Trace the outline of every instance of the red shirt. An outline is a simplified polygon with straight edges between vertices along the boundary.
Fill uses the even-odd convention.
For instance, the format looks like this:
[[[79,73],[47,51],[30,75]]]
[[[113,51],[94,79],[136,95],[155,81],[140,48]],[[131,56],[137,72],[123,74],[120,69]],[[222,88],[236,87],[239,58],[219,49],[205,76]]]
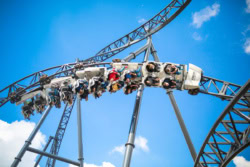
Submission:
[[[109,80],[113,79],[113,81],[115,81],[119,79],[118,73],[115,71],[113,71],[109,74],[108,79]]]

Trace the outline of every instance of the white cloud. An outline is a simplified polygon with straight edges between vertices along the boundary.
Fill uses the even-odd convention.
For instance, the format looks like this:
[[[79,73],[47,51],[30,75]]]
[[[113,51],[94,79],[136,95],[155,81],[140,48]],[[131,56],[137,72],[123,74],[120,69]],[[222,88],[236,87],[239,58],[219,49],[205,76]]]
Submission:
[[[119,145],[121,146],[117,146],[110,152],[112,153],[119,152],[117,153],[124,154],[125,150],[125,146],[123,145]]]
[[[207,7],[203,9],[198,12],[195,12],[192,16],[193,22],[192,20],[192,25],[196,28],[200,28],[204,22],[209,21],[211,17],[214,17],[219,13],[220,9],[220,4],[216,3],[215,3],[211,6],[207,6]]]
[[[250,0],[246,0],[247,7],[245,11],[248,13],[250,13]]]
[[[145,152],[149,152],[149,148],[147,144],[148,140],[145,138],[141,136],[137,137],[136,136],[135,143],[135,147],[137,147],[139,149],[143,150]]]
[[[141,24],[145,23],[147,20],[143,18],[142,18],[138,20],[138,23]]]
[[[1,167],[9,167],[14,160],[15,157],[18,153],[31,132],[35,126],[35,123],[32,123],[24,121],[20,121],[20,122],[16,121],[11,123],[10,124],[1,120],[0,121],[0,157]],[[22,160],[19,165],[21,167],[25,167],[34,166],[35,161],[37,154],[26,152],[23,157]],[[31,147],[38,149],[41,149],[43,144],[45,144],[45,140],[46,136],[44,135],[39,131],[33,141]]]
[[[250,54],[250,38],[247,38],[244,44],[244,50],[246,54]]]
[[[109,162],[103,162],[101,166],[99,166],[94,164],[90,164],[84,163],[84,167],[116,167],[114,165]],[[77,167],[75,165],[71,165],[70,163],[69,167]]]
[[[194,40],[199,41],[203,40],[202,39],[201,35],[199,33],[195,32],[194,32],[192,36]]]
[[[250,161],[247,161],[244,157],[240,156],[238,156],[234,158],[233,161],[233,162],[236,166],[237,167],[250,167]]]
[[[147,144],[148,142],[149,141],[145,138],[141,136],[139,136],[135,138],[135,149],[137,150],[141,150],[145,152],[149,152],[149,148]],[[125,152],[125,147],[124,145],[120,145],[120,146],[113,147],[115,148],[110,152],[111,154],[117,152],[123,155]]]

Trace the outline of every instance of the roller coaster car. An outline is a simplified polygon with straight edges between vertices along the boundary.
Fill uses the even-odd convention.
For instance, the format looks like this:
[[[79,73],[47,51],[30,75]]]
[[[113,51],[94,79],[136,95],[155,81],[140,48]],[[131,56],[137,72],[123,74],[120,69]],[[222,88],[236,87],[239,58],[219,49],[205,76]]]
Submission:
[[[19,92],[23,90],[25,88],[23,88],[19,87],[21,88],[17,88],[15,92],[11,92],[9,96],[10,98],[10,102],[13,104],[21,100],[21,95],[20,94],[16,94]],[[23,91],[22,94],[26,92],[24,91]]]
[[[189,64],[189,68],[187,73],[186,76],[184,83],[184,89],[190,90],[194,90],[193,91],[189,91],[192,95],[198,94],[200,86],[200,82],[202,78],[202,69],[192,64]]]
[[[107,68],[105,67],[90,67],[86,68],[83,70],[76,71],[76,76],[80,79],[84,79],[85,77],[88,81],[89,80],[95,76],[99,77],[103,76],[102,77],[106,76],[107,70]]]
[[[41,88],[38,88],[34,90],[29,92],[29,93],[22,95],[19,101],[15,103],[17,104],[15,105],[18,105],[22,103],[24,103],[28,100],[33,99],[34,107],[38,113],[40,113],[44,110],[47,103],[46,99],[46,95],[45,94],[42,90]]]
[[[66,77],[61,77],[52,79],[50,83],[43,86],[45,89],[48,88],[54,87],[58,87],[64,83],[65,82],[72,82],[75,80],[70,76]]]
[[[22,107],[22,113],[24,116],[24,118],[30,120],[30,115],[32,114],[33,116],[34,108],[34,99],[32,98],[33,99],[29,99],[25,101],[23,106]]]
[[[73,99],[73,94],[77,93],[85,97],[90,93],[88,92],[96,93],[100,93],[104,92],[108,84],[110,92],[114,92],[118,90],[124,86],[117,83],[121,81],[124,85],[124,81],[126,75],[130,74],[130,81],[125,83],[127,84],[125,93],[129,94],[130,93],[143,82],[146,86],[161,87],[168,89],[173,89],[182,90],[187,89],[190,94],[194,95],[198,94],[199,90],[199,86],[202,75],[202,70],[198,67],[192,64],[186,65],[177,64],[166,62],[168,63],[154,62],[142,63],[144,64],[136,63],[111,63],[113,69],[108,71],[106,67],[90,67],[80,71],[76,72],[79,78],[83,78],[76,81],[71,77],[62,77],[51,80],[49,84],[43,85],[43,87],[39,88],[33,90],[28,93],[17,96],[16,92],[10,93],[10,100],[18,105],[30,99],[34,99],[36,95],[35,108],[40,113],[45,109],[46,103],[50,105],[54,105],[58,108],[62,107],[61,106],[61,101],[72,103]],[[111,83],[107,82],[107,79],[112,72],[116,72],[119,76],[115,81]],[[138,84],[131,84],[131,82],[136,83]],[[155,71],[151,72],[153,68]],[[135,85],[134,87],[128,85]],[[189,68],[187,71],[187,66]],[[47,77],[43,78],[46,79]]]
[[[45,95],[43,91],[42,92],[42,88],[39,88],[35,89],[25,94],[23,94],[20,98],[20,100],[16,102],[16,105],[18,105],[25,102],[26,100],[34,98],[35,96],[39,94],[44,97],[45,97]]]

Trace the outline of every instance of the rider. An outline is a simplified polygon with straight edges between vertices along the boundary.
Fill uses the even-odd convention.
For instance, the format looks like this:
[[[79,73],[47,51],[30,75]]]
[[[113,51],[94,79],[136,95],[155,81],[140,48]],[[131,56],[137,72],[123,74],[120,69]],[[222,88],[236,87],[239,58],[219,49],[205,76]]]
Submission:
[[[69,82],[64,82],[62,86],[60,87],[61,97],[64,102],[67,101],[69,104],[70,106],[73,102],[73,94],[72,85],[70,84],[67,83]]]
[[[173,80],[169,78],[165,78],[163,82],[162,83],[163,88],[166,89],[176,88],[176,81]]]
[[[49,96],[49,104],[53,106],[54,104],[56,108],[60,108],[61,106],[60,97],[59,88],[57,87],[52,87],[48,94]]]
[[[149,73],[150,72],[160,72],[160,65],[158,63],[150,62],[146,65],[146,68]]]
[[[37,94],[35,99],[34,106],[36,110],[38,113],[43,113],[41,112],[45,110],[46,102],[47,104],[45,97],[44,99],[41,95]]]
[[[77,92],[81,98],[82,99],[86,99],[84,100],[88,101],[88,96],[89,92],[88,87],[89,85],[87,80],[85,79],[78,79],[76,83],[75,90],[76,94]]]
[[[120,73],[115,70],[114,70],[110,71],[110,73],[108,75],[108,79],[112,84],[113,81],[117,81],[120,77]]]
[[[23,106],[22,107],[22,114],[24,115],[25,119],[31,120],[30,119],[30,115],[32,114],[33,116],[34,108],[34,99],[32,98],[33,99],[29,99],[25,101]]]
[[[148,86],[150,87],[151,86],[159,86],[160,84],[160,78],[159,77],[155,77],[149,76],[145,79],[144,83]]]
[[[141,67],[140,67],[136,70],[129,71],[125,74],[124,79],[124,81],[127,83],[131,82],[130,81],[142,76],[141,71]]]
[[[134,82],[131,82],[129,85],[128,83],[124,89],[124,93],[127,95],[130,94],[134,91],[138,89],[139,86],[140,85]]]
[[[177,66],[173,64],[167,64],[164,69],[165,73],[168,74],[175,74],[177,75],[182,74],[178,71],[180,70],[180,66]]]

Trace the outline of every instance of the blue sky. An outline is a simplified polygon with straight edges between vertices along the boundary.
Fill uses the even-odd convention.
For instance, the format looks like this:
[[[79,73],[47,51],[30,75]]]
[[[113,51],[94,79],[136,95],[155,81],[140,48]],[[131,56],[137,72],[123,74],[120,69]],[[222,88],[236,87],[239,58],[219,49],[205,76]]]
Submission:
[[[146,20],[150,19],[170,2],[166,0],[140,0],[116,1],[112,0],[78,1],[9,1],[0,1],[0,32],[1,76],[0,89],[23,77],[37,71],[53,66],[74,62],[76,58],[85,59],[92,56],[105,46],[136,28]],[[153,42],[161,62],[171,62],[185,64],[192,63],[202,68],[205,75],[242,85],[250,78],[250,2],[244,0],[238,1],[230,0],[226,1],[218,0],[193,0],[185,10],[173,21],[163,29],[153,36]],[[186,167],[192,166],[193,162],[168,97],[163,89],[157,88],[146,88],[143,97],[137,132],[138,140],[138,144],[143,144],[134,151],[131,166],[142,167],[163,167],[167,166]],[[103,162],[108,162],[117,167],[121,166],[123,159],[123,155],[116,151],[111,151],[115,148],[125,144],[127,140],[129,127],[135,99],[135,92],[131,95],[124,95],[121,91],[111,95],[107,93],[100,99],[90,98],[88,102],[82,101],[83,137],[84,157],[86,163],[101,166]],[[174,91],[175,97],[197,152],[198,152],[207,134],[217,118],[228,103],[207,95],[190,96],[186,91]],[[78,156],[77,145],[76,112],[74,109],[59,155],[76,160]],[[19,107],[9,103],[0,108],[0,120],[12,125],[14,121],[23,120]],[[62,111],[54,108],[40,130],[47,138],[55,133]],[[116,57],[124,57],[137,48],[144,45],[145,40],[121,53]],[[250,152],[249,148],[240,154],[250,161]],[[32,117],[31,122],[37,122],[41,116],[37,115]],[[69,166],[65,163],[57,162],[57,166]],[[46,163],[45,158],[41,162],[41,167]],[[139,57],[136,61],[141,62]]]

